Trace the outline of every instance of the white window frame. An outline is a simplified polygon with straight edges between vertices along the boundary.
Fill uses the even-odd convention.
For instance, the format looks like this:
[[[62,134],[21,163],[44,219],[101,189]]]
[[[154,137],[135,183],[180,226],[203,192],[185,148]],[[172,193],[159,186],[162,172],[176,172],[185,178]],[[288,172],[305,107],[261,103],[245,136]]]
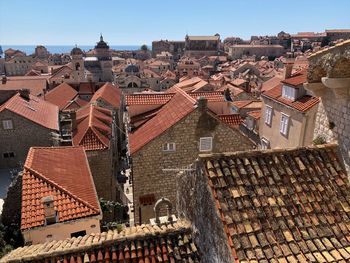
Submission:
[[[213,141],[213,137],[202,137],[200,138],[199,147],[199,151],[202,152],[212,151]]]
[[[289,127],[289,122],[290,116],[286,114],[282,113],[281,112],[280,128],[280,133],[286,136],[288,135]]]
[[[292,87],[285,85],[283,85],[282,90],[282,97],[292,100],[295,100],[296,96],[296,89]]]
[[[175,152],[176,150],[176,144],[173,142],[169,143],[164,143],[163,145],[163,149],[161,149],[165,152]]]
[[[267,138],[262,137],[261,140],[261,149],[263,150],[268,149],[270,148],[270,144],[269,140],[265,139]]]
[[[271,126],[272,120],[272,116],[273,108],[270,106],[266,105],[265,112],[265,123],[270,126]]]
[[[6,119],[8,120],[2,120],[2,125],[4,130],[12,130],[13,128],[13,123],[11,119]]]

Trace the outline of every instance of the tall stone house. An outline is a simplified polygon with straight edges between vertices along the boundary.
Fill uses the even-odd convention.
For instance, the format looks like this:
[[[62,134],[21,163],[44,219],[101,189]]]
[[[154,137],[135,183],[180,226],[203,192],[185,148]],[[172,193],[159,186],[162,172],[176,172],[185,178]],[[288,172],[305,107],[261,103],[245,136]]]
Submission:
[[[73,237],[83,236],[87,234],[100,232],[101,210],[86,155],[84,151],[83,147],[32,147],[29,151],[24,167],[22,175],[22,182],[21,223],[21,230],[26,244],[36,244],[56,240],[60,240]]]
[[[273,148],[284,148],[289,147],[304,146],[312,144],[317,108],[319,102],[319,98],[312,96],[304,89],[303,84],[306,80],[306,71],[303,70],[282,81],[275,87],[261,94],[263,103],[262,110],[262,118],[260,119],[259,134],[261,140],[260,144],[262,149]]]
[[[314,137],[318,141],[324,141],[329,142],[334,141],[338,141],[339,147],[349,172],[350,170],[350,84],[350,39],[336,45],[322,50],[313,54],[309,58],[310,65],[308,71],[307,82],[305,85],[306,89],[312,91],[314,95],[321,97],[321,102],[316,117]]]
[[[59,114],[59,110],[57,106],[50,103],[30,94],[28,90],[23,90],[14,95],[0,106],[0,168],[13,168],[20,167],[25,161],[29,148],[33,146],[52,146],[53,144],[52,135],[59,132],[59,123],[58,118]]]
[[[196,242],[200,251],[206,251],[202,255],[203,262],[219,262],[223,263],[242,262],[276,263],[281,262],[349,262],[350,256],[348,251],[350,247],[349,232],[350,201],[348,197],[350,186],[344,166],[336,145],[315,146],[287,149],[275,149],[271,150],[200,155],[192,170],[184,171],[178,177],[178,184],[182,186],[178,188],[178,209],[180,216],[189,219],[196,232]]]
[[[117,199],[116,194],[116,187],[115,174],[116,164],[114,152],[116,148],[115,127],[112,116],[112,112],[110,110],[91,104],[76,111],[76,126],[73,130],[72,146],[83,146],[87,156],[97,192],[98,197],[114,201]]]
[[[247,150],[252,148],[253,144],[236,129],[220,121],[218,117],[207,108],[207,100],[202,97],[197,101],[190,96],[185,92],[179,89],[177,93],[151,118],[147,122],[140,126],[133,132],[129,134],[129,151],[132,163],[133,194],[135,222],[140,223],[147,223],[150,219],[154,217],[153,207],[156,201],[161,198],[168,198],[174,207],[176,207],[176,190],[179,186],[176,183],[175,176],[178,169],[185,168],[195,160],[200,152],[206,153],[226,151]]]

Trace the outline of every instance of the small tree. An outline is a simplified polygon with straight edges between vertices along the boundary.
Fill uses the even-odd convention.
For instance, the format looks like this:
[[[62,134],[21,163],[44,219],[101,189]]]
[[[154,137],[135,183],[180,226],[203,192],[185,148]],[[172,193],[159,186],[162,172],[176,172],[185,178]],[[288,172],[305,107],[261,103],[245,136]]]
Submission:
[[[148,48],[146,44],[143,44],[140,49],[145,52],[149,51],[148,50]]]

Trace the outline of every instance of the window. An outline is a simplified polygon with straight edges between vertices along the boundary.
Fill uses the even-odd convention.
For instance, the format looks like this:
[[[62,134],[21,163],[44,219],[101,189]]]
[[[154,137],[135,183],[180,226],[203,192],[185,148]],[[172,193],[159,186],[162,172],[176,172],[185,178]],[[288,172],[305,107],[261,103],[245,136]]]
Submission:
[[[2,121],[3,129],[7,130],[12,129],[13,129],[13,124],[12,120],[4,120]]]
[[[176,149],[175,143],[166,143],[164,144],[163,145],[163,151],[168,152],[174,152]]]
[[[201,152],[204,151],[211,151],[212,149],[212,137],[203,137],[201,138],[200,139],[200,144],[199,149]]]
[[[84,236],[86,235],[86,231],[84,230],[80,231],[72,233],[71,232],[71,237],[75,237]]]
[[[266,138],[262,138],[261,141],[261,149],[265,150],[263,149],[269,149],[270,145],[270,143]]]
[[[265,112],[265,122],[267,125],[271,125],[272,119],[272,107],[266,105]]]
[[[284,135],[287,135],[288,131],[289,117],[288,115],[282,113],[281,118],[280,128],[280,132]]]
[[[295,88],[284,85],[282,88],[282,97],[292,100],[295,100],[296,96],[296,90]]]
[[[7,152],[3,153],[3,158],[14,158],[15,156],[14,152]]]

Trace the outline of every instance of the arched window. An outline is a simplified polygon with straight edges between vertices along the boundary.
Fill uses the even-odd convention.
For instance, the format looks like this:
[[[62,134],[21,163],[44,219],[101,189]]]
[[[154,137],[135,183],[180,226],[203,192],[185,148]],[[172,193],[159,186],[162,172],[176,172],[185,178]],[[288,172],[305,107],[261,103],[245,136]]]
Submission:
[[[77,62],[75,65],[75,69],[78,70],[79,70],[80,66],[80,63]]]

